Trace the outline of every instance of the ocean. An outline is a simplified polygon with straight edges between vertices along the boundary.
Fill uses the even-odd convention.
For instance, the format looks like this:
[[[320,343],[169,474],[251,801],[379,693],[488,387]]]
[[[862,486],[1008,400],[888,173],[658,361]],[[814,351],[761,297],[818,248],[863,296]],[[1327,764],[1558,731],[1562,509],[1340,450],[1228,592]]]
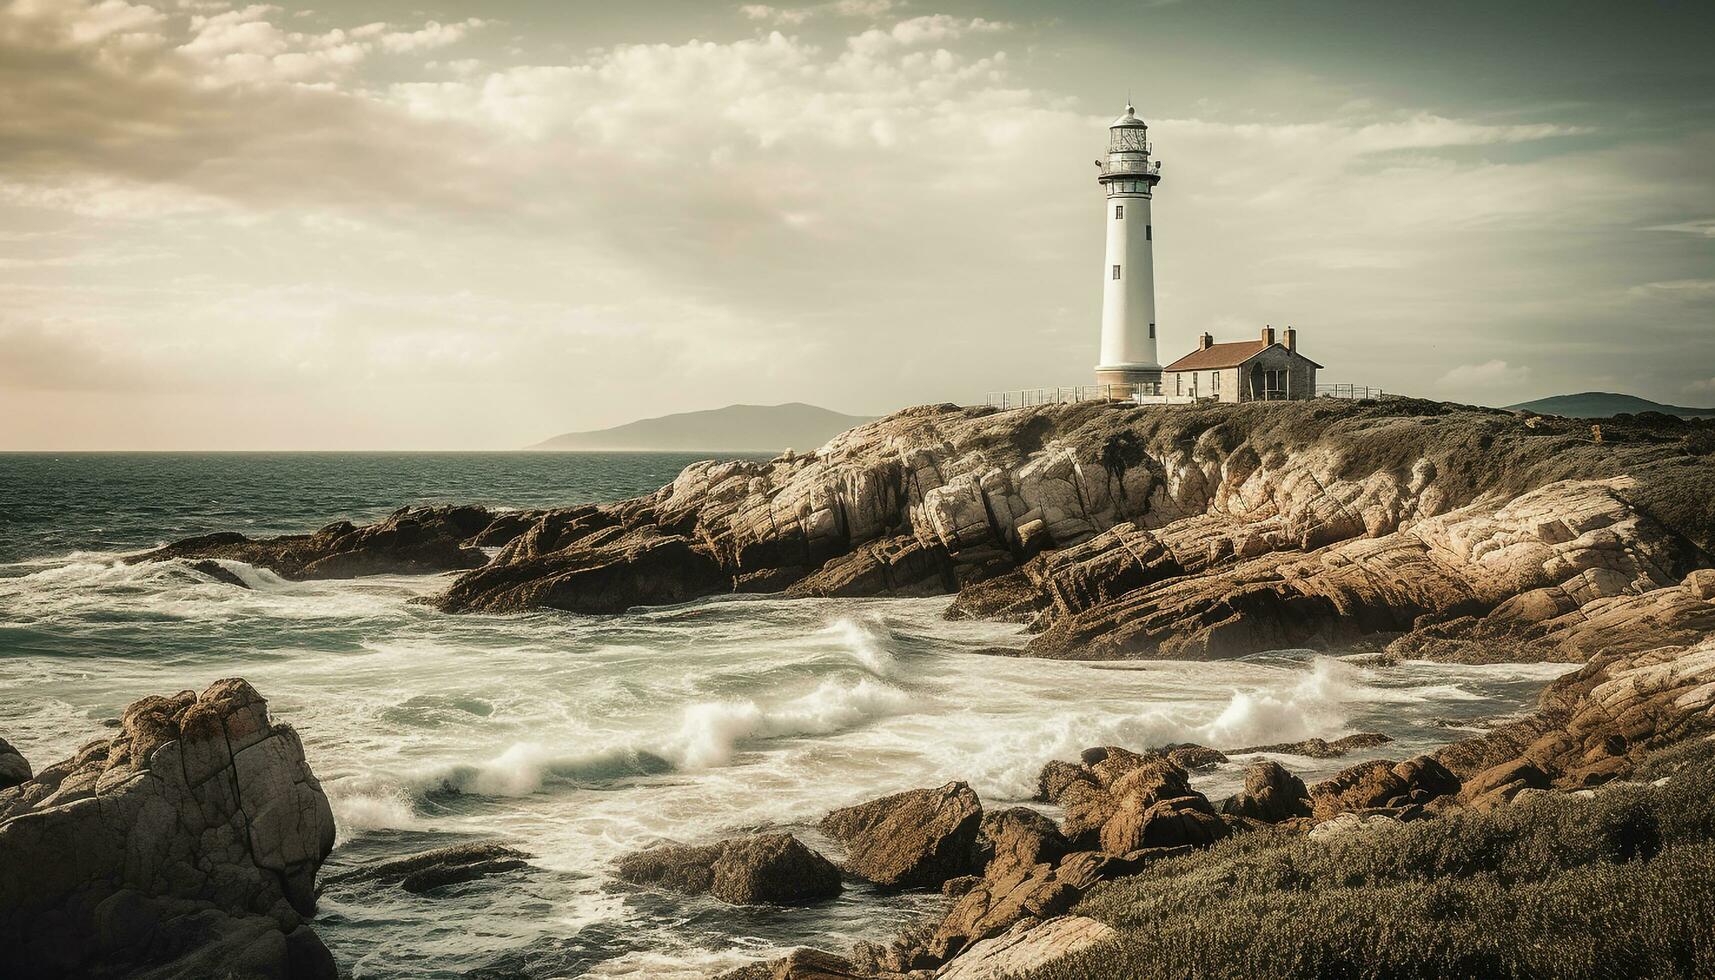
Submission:
[[[314,926],[354,977],[702,977],[802,943],[839,949],[858,939],[885,940],[907,920],[939,907],[939,895],[885,895],[853,882],[839,899],[804,909],[739,908],[621,886],[608,873],[615,857],[660,840],[701,843],[758,828],[784,828],[827,850],[814,824],[828,809],[900,790],[964,778],[991,808],[1027,802],[1042,764],[1099,743],[1138,747],[1185,741],[1226,747],[1380,730],[1396,743],[1339,760],[1281,759],[1309,781],[1372,754],[1398,758],[1443,744],[1494,718],[1522,711],[1565,665],[1460,666],[1413,663],[1374,669],[1310,651],[1270,651],[1232,662],[1065,663],[975,654],[976,649],[1024,645],[1020,626],[944,620],[948,599],[797,600],[736,596],[615,615],[447,615],[409,601],[445,586],[439,575],[291,583],[263,569],[226,562],[252,588],[239,590],[178,563],[124,566],[119,556],[192,534],[231,529],[254,535],[307,531],[334,520],[370,521],[408,503],[469,502],[520,508],[625,498],[668,483],[693,454],[495,453],[133,454],[0,454],[0,732],[40,768],[100,736],[128,701],[242,675],[269,699],[273,716],[296,726],[334,808],[340,836],[323,878],[360,863],[463,841],[498,838],[534,855],[531,870],[411,895],[392,887],[334,886],[323,893]],[[1243,775],[1237,762],[1194,780],[1212,798],[1234,790]]]

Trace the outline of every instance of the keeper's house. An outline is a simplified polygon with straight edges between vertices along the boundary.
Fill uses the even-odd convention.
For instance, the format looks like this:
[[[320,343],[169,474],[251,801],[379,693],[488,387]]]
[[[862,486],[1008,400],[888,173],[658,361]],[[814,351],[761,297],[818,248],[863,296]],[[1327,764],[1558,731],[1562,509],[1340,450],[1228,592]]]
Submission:
[[[1183,397],[1231,402],[1310,399],[1316,394],[1316,372],[1321,366],[1298,352],[1296,330],[1288,326],[1277,343],[1275,329],[1270,326],[1263,329],[1259,340],[1216,344],[1209,333],[1201,334],[1199,349],[1162,368],[1162,394],[1168,398]]]

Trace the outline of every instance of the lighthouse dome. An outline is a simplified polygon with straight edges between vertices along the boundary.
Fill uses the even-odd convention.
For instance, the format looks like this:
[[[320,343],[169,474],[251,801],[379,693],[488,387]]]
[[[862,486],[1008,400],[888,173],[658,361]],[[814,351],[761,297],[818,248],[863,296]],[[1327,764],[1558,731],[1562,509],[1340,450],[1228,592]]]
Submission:
[[[1127,104],[1124,115],[1117,118],[1110,125],[1110,129],[1117,128],[1147,128],[1144,121],[1136,116],[1135,107]]]

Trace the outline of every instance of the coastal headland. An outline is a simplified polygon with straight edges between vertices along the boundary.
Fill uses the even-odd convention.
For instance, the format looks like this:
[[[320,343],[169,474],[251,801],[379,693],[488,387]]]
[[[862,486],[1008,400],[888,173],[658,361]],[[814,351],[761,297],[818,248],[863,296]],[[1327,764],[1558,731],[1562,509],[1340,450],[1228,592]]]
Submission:
[[[618,874],[644,887],[784,906],[826,899],[847,879],[893,890],[941,889],[945,908],[894,938],[843,950],[804,950],[739,972],[747,977],[1180,976],[1196,965],[1209,975],[1417,975],[1490,971],[1572,976],[1628,947],[1656,975],[1692,975],[1715,967],[1715,949],[1692,933],[1715,912],[1712,710],[1715,706],[1715,423],[1658,415],[1583,421],[1404,399],[1369,402],[1320,401],[1155,407],[1084,403],[1008,411],[947,405],[912,408],[849,430],[814,452],[692,465],[656,493],[616,503],[498,513],[476,506],[406,508],[369,527],[338,523],[311,534],[254,540],[232,532],[180,541],[131,560],[256,564],[290,580],[441,571],[453,576],[428,602],[451,614],[504,614],[540,608],[599,615],[732,593],[802,596],[951,596],[947,615],[1027,623],[1029,658],[1200,660],[1297,647],[1366,655],[1379,670],[1398,660],[1561,662],[1578,667],[1547,686],[1536,709],[1419,757],[1366,761],[1309,786],[1276,761],[1252,762],[1242,793],[1212,801],[1192,786],[1197,769],[1244,746],[1105,745],[1045,766],[1036,805],[990,811],[964,783],[918,788],[829,814],[820,829],[835,845],[827,856],[769,829],[627,858]],[[137,702],[108,740],[0,789],[0,880],[29,865],[65,866],[0,925],[0,938],[90,922],[103,942],[78,954],[25,944],[20,976],[63,976],[84,968],[191,976],[214,948],[248,950],[258,976],[326,976],[331,964],[307,923],[333,824],[291,729],[269,722],[260,696],[236,680],[206,692]],[[431,856],[381,875],[426,884],[529,858],[491,849]],[[80,849],[72,843],[94,819],[112,847]],[[1544,959],[1542,937],[1566,938],[1566,956]]]

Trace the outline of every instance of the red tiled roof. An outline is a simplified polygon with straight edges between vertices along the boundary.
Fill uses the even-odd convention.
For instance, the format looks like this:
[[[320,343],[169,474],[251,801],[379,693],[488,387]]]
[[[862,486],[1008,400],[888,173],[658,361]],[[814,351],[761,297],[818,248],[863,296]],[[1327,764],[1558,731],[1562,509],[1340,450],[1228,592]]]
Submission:
[[[1218,369],[1239,366],[1272,346],[1284,346],[1277,343],[1272,345],[1259,340],[1213,344],[1208,348],[1195,351],[1166,366],[1163,371],[1184,371]],[[1320,364],[1310,361],[1313,366],[1321,368]],[[1299,357],[1305,356],[1298,352],[1292,352]]]
[[[1166,371],[1215,369],[1239,366],[1270,346],[1259,339],[1249,341],[1214,344],[1205,349],[1200,349],[1179,359],[1166,367]]]

